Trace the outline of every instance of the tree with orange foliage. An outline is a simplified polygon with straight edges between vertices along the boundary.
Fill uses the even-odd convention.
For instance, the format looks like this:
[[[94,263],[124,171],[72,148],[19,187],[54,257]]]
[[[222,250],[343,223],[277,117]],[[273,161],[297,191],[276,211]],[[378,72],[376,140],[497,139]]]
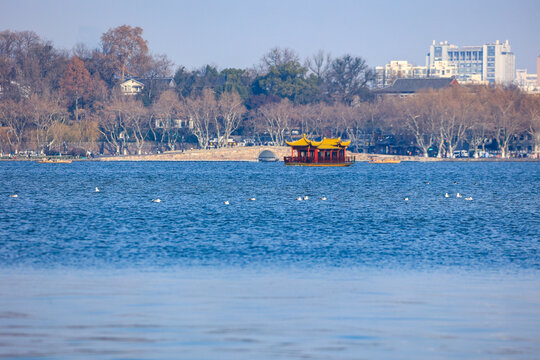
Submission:
[[[102,35],[101,39],[102,49],[107,59],[117,70],[122,83],[125,79],[126,74],[135,76],[142,74],[150,59],[147,41],[142,38],[143,29],[139,27],[132,27],[128,25],[123,25],[109,30]]]
[[[60,89],[63,95],[75,101],[75,109],[74,113],[75,121],[79,122],[79,101],[84,95],[88,93],[88,89],[91,85],[92,79],[82,60],[81,60],[76,56],[74,56],[68,65],[63,77],[60,81]]]

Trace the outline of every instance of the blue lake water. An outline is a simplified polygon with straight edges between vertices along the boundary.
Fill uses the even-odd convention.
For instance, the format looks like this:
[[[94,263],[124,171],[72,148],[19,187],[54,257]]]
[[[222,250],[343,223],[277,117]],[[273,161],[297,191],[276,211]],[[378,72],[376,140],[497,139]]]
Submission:
[[[286,167],[281,163],[90,163],[48,164],[5,162],[0,164],[0,357],[32,359],[178,359],[330,359],[395,358],[406,359],[537,359],[540,349],[540,163],[409,163],[377,165],[360,163],[348,168],[318,168]],[[295,200],[308,195],[308,201]]]

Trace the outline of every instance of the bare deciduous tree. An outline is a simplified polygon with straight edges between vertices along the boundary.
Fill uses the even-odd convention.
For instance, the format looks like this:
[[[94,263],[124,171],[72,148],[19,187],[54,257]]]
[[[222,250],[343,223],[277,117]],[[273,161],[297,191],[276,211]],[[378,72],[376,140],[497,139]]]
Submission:
[[[282,49],[278,47],[275,47],[265,54],[261,60],[261,71],[265,72],[271,67],[280,67],[288,63],[300,63],[300,58],[294,50],[287,48]]]
[[[320,50],[310,57],[306,59],[305,63],[305,67],[307,67],[317,78],[322,79],[325,77],[332,60],[330,53],[325,53],[324,50]]]
[[[407,128],[415,138],[417,146],[421,149],[424,157],[428,157],[429,150],[434,143],[436,135],[433,122],[430,115],[429,106],[424,99],[417,97],[410,97],[403,100],[402,107],[401,107],[405,123]]]
[[[242,100],[237,92],[224,92],[221,96],[218,102],[218,110],[223,126],[223,135],[222,140],[218,138],[219,146],[226,146],[228,140],[231,135],[239,126],[243,116],[246,110]]]
[[[27,128],[28,124],[27,118],[24,114],[24,106],[20,103],[10,99],[0,102],[0,123],[5,129],[5,133],[3,137],[7,143],[10,151],[16,154],[21,150],[21,146],[23,141],[24,133]]]
[[[509,156],[509,146],[511,141],[521,132],[526,131],[525,127],[523,115],[520,111],[520,104],[523,99],[523,95],[518,89],[505,89],[498,87],[491,90],[490,102],[491,108],[490,114],[493,118],[496,130],[495,135],[501,153],[501,157],[505,158]]]
[[[161,144],[167,142],[167,145],[170,150],[174,150],[176,141],[177,141],[179,132],[175,121],[181,118],[182,107],[175,90],[167,90],[161,94],[158,100],[153,104],[150,128],[154,130],[154,136],[156,139],[155,129],[157,128],[161,133]]]
[[[56,138],[50,136],[49,131],[55,122],[64,122],[66,111],[60,104],[58,97],[50,94],[45,94],[41,97],[35,94],[33,94],[25,103],[27,110],[27,116],[29,116],[31,123],[35,126],[34,139],[36,146],[36,151],[43,153],[51,148],[55,143]]]
[[[447,88],[439,91],[433,94],[437,99],[439,123],[438,124],[440,131],[440,138],[442,142],[439,147],[445,147],[447,153],[447,157],[453,158],[456,147],[464,140],[466,132],[470,126],[469,119],[469,111],[474,105],[470,98],[471,96],[465,90],[456,88]]]
[[[125,104],[124,111],[124,119],[123,123],[125,132],[131,134],[131,138],[135,141],[136,149],[138,155],[142,154],[142,150],[144,146],[146,137],[147,137],[149,130],[147,118],[148,112],[140,100],[129,99]]]
[[[100,131],[107,143],[111,147],[110,151],[117,155],[126,151],[125,146],[129,135],[124,130],[125,115],[124,112],[124,100],[123,95],[115,94],[112,99],[101,109],[99,119]]]
[[[265,128],[275,145],[283,146],[285,143],[285,137],[286,131],[290,129],[291,120],[293,119],[294,110],[293,106],[288,99],[284,99],[277,103],[273,103],[265,105],[259,108],[257,112],[257,115],[265,125]]]
[[[540,97],[536,96],[527,96],[523,104],[523,110],[525,115],[528,119],[528,130],[529,134],[533,137],[534,143],[534,152],[536,158],[540,158]]]
[[[306,135],[308,138],[312,138],[318,134],[319,129],[321,129],[322,118],[321,114],[323,105],[321,104],[307,104],[305,105],[300,105],[296,107],[295,116],[297,121],[297,125],[302,133]]]
[[[196,97],[190,97],[185,99],[185,112],[187,116],[191,121],[193,125],[192,132],[197,138],[200,147],[204,149],[209,147],[212,128],[215,124],[215,120],[217,116],[217,102],[213,90],[207,88],[203,90],[202,96]]]
[[[469,111],[470,119],[470,126],[467,133],[467,140],[474,152],[474,157],[478,159],[480,150],[480,148],[484,154],[486,151],[486,146],[491,138],[493,138],[494,130],[494,125],[492,120],[488,113],[488,105],[480,98],[478,93],[475,93],[475,100],[474,107]]]

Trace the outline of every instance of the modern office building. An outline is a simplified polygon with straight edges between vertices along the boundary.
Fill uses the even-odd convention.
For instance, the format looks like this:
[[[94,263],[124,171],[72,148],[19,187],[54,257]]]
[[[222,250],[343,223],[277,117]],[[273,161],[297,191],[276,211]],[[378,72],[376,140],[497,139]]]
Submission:
[[[457,79],[461,82],[478,82],[497,83],[501,84],[506,83],[512,83],[515,78],[515,56],[512,52],[508,40],[504,43],[498,42],[475,46],[468,46],[460,47],[448,43],[447,41],[438,43],[433,42],[426,57],[426,66],[428,73],[428,77],[433,76],[441,76],[436,73],[436,69],[443,70],[453,71],[457,68]]]

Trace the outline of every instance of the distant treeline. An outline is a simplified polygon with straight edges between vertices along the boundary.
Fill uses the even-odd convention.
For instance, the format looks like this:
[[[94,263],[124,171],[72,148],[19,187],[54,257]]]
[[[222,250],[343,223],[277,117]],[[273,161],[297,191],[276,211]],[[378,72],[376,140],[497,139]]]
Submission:
[[[33,32],[0,31],[0,151],[4,154],[32,150],[38,153],[78,152],[83,154],[89,151],[115,154],[176,149],[186,147],[226,146],[232,134],[281,145],[294,134],[304,133],[311,137],[339,137],[351,139],[353,150],[445,156],[453,156],[455,150],[461,148],[476,152],[488,149],[499,151],[504,158],[512,151],[538,152],[540,143],[540,101],[538,96],[526,95],[515,88],[454,86],[443,90],[423,92],[405,98],[376,96],[370,89],[374,80],[374,72],[361,57],[346,55],[334,58],[322,51],[302,61],[293,50],[274,48],[263,56],[260,63],[249,69],[220,69],[207,64],[196,70],[188,70],[181,66],[173,74],[171,61],[164,55],[151,55],[141,28],[124,25],[103,33],[99,49],[89,49],[81,45],[68,52],[56,49]],[[145,84],[138,95],[125,95],[119,85],[131,77]]]

